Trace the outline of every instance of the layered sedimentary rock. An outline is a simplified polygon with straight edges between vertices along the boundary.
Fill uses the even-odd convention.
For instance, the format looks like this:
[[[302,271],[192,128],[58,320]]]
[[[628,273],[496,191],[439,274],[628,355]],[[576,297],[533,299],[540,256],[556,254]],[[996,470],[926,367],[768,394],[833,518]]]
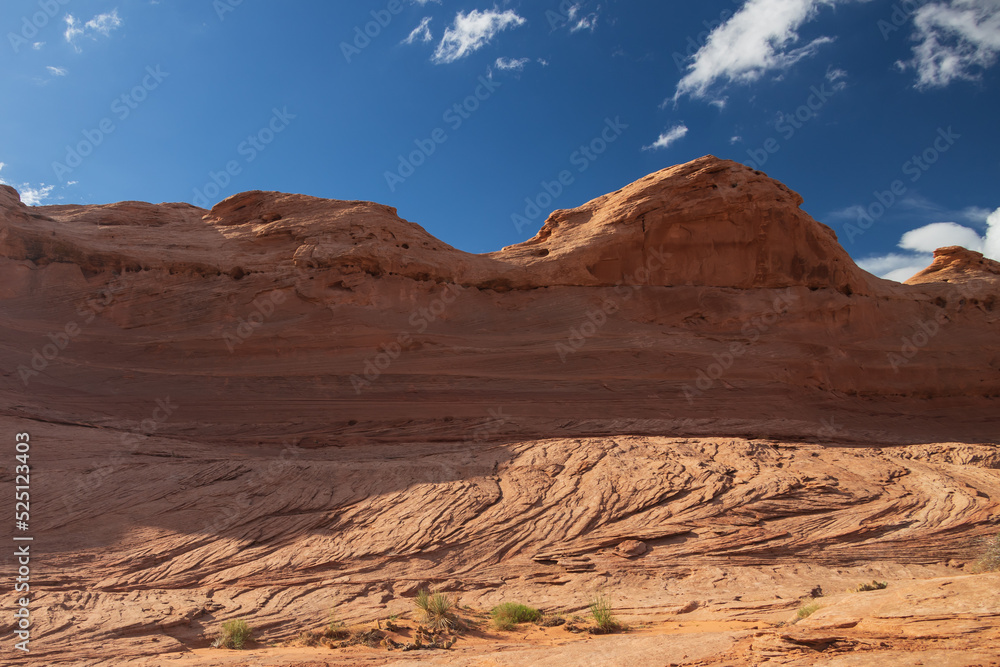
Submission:
[[[941,248],[931,267],[901,286],[859,270],[828,229],[801,210],[801,197],[765,175],[735,163],[708,157],[656,173],[572,210],[555,211],[531,240],[483,256],[461,252],[379,204],[267,192],[236,194],[208,211],[185,204],[26,207],[10,187],[0,186],[0,419],[5,433],[31,432],[40,606],[38,656],[52,664],[89,664],[205,648],[221,620],[248,617],[268,640],[284,641],[321,624],[334,603],[347,621],[368,621],[410,609],[417,587],[440,586],[477,610],[512,598],[570,614],[583,610],[595,589],[615,590],[622,613],[638,621],[683,617],[707,624],[702,644],[725,665],[796,652],[829,638],[837,619],[851,617],[862,631],[826,644],[884,652],[903,650],[889,626],[914,625],[913,646],[929,653],[933,604],[919,621],[888,621],[890,610],[845,598],[794,633],[755,635],[751,628],[787,619],[816,586],[836,591],[876,577],[933,597],[939,587],[976,588],[962,569],[997,527],[1000,352],[997,264],[965,249]],[[607,646],[625,661],[683,645],[692,660],[710,658],[667,633],[633,643],[610,637]],[[965,610],[947,618],[949,647],[973,655],[983,647],[961,634]],[[585,653],[537,654],[527,645],[522,662],[586,665]],[[979,602],[983,637],[996,636],[997,603]]]

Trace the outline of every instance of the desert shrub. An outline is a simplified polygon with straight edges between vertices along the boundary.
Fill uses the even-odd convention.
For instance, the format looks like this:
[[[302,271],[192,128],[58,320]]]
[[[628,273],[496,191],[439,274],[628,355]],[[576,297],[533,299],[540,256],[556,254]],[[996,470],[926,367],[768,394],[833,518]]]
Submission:
[[[224,622],[221,631],[212,645],[215,648],[243,649],[247,643],[252,640],[252,628],[243,620],[237,619]]]
[[[799,608],[797,612],[797,620],[801,620],[807,618],[819,609],[821,605],[818,603],[810,603]]]
[[[424,620],[433,631],[444,631],[453,629],[458,625],[458,620],[452,608],[454,603],[442,593],[431,593],[425,589],[418,591],[415,601],[416,606],[423,612]]]
[[[591,614],[600,632],[605,633],[615,632],[621,629],[622,627],[613,614],[613,610],[609,599],[602,594],[598,594],[592,600],[590,604]]]
[[[555,627],[567,624],[566,619],[560,614],[545,614],[542,618],[537,621],[538,625],[545,627]]]
[[[494,625],[497,629],[504,630],[512,630],[516,624],[538,621],[542,615],[540,611],[522,604],[511,602],[507,602],[494,607],[490,613]]]
[[[983,555],[973,564],[973,572],[990,572],[1000,570],[1000,534],[985,541],[985,547]]]
[[[888,586],[888,582],[879,582],[874,580],[870,583],[863,583],[854,588],[849,590],[849,592],[863,592],[886,589]]]

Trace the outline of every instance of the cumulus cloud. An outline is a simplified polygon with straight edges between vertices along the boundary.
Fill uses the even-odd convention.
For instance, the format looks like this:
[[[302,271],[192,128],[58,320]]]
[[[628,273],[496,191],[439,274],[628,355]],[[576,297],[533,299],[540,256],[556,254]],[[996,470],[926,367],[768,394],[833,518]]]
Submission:
[[[976,231],[953,222],[941,222],[927,225],[905,233],[898,244],[900,248],[927,253],[932,253],[935,249],[951,245],[959,245],[974,250],[980,251],[982,247],[982,239]]]
[[[911,61],[898,63],[903,68],[914,68],[917,73],[917,88],[922,89],[946,86],[954,80],[976,80],[980,71],[993,65],[1000,50],[1000,3],[996,0],[951,0],[946,2],[934,2],[920,7],[914,17],[914,38],[918,43],[913,50],[914,57]]]
[[[109,12],[96,15],[84,23],[69,13],[64,18],[67,27],[64,33],[65,40],[79,52],[80,48],[76,42],[79,37],[86,36],[96,39],[97,35],[109,36],[112,31],[122,26],[124,21],[118,16],[117,8]]]
[[[901,249],[912,251],[908,253],[894,253],[866,258],[858,261],[858,266],[881,277],[902,282],[927,267],[933,259],[933,251],[942,247],[958,245],[979,252],[992,259],[1000,260],[1000,207],[986,217],[986,232],[982,235],[974,229],[952,222],[941,222],[929,224],[907,232],[903,235],[898,244]]]
[[[863,269],[885,279],[903,282],[928,266],[933,260],[933,254],[903,254],[891,253],[886,255],[859,260],[857,264]]]
[[[423,43],[430,42],[433,38],[429,25],[432,19],[431,17],[424,17],[419,24],[409,35],[402,43],[407,44],[413,44],[417,42],[421,42]]]
[[[39,206],[44,200],[48,198],[55,186],[42,184],[38,188],[33,187],[28,184],[23,184],[15,188],[19,191],[21,201],[28,206]],[[0,176],[0,185],[14,185],[9,183]],[[6,167],[6,163],[0,162],[0,173]]]
[[[486,45],[500,32],[507,29],[524,25],[527,21],[512,10],[500,12],[495,8],[491,10],[473,10],[466,14],[461,12],[456,15],[453,25],[446,30],[432,57],[433,62],[440,64],[452,63],[471,54]]]
[[[47,66],[46,70],[47,69],[52,76],[65,76],[68,74],[68,70],[66,68],[60,67],[51,66]]]
[[[495,65],[499,70],[510,70],[521,71],[530,60],[529,58],[514,59],[512,58],[505,58],[501,57],[496,60]]]
[[[49,185],[41,184],[37,189],[27,185],[23,185],[19,190],[22,203],[29,206],[40,206],[44,200],[48,199],[55,186]]]
[[[683,124],[679,124],[659,135],[658,139],[651,145],[643,147],[643,150],[654,150],[667,148],[671,145],[685,136],[688,132],[688,128]]]
[[[852,0],[749,0],[727,21],[713,30],[704,44],[694,55],[672,98],[675,102],[683,95],[699,98],[707,95],[710,88],[715,82],[744,83],[755,81],[768,72],[785,70],[800,60],[815,54],[821,46],[834,41],[828,37],[819,37],[802,46],[792,48],[799,40],[798,31],[802,25],[816,17],[821,6],[843,3]]]
[[[987,231],[983,240],[983,254],[992,259],[1000,261],[1000,207],[987,217]]]

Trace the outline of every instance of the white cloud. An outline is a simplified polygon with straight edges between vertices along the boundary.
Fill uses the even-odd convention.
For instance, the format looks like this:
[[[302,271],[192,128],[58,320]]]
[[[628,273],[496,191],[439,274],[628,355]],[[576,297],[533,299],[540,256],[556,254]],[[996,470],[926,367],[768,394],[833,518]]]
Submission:
[[[1000,207],[987,217],[987,230],[984,238],[982,251],[984,255],[992,259],[1000,261]]]
[[[675,102],[682,96],[705,97],[710,87],[717,81],[744,83],[755,81],[768,72],[784,70],[801,60],[816,53],[819,47],[833,41],[830,37],[819,37],[805,45],[794,49],[788,48],[799,40],[798,30],[805,23],[815,18],[821,6],[852,1],[848,0],[749,0],[727,21],[713,30],[705,43],[694,55],[686,73],[678,84],[673,100]]]
[[[913,49],[914,57],[912,61],[896,63],[903,68],[915,68],[918,76],[916,87],[920,89],[946,86],[954,80],[976,80],[979,76],[979,70],[993,65],[1000,50],[1000,3],[996,0],[949,0],[927,4],[918,9],[914,17],[914,39],[919,42]]]
[[[108,36],[112,30],[116,29],[121,26],[123,22],[118,15],[117,8],[108,13],[97,15],[90,20],[85,24],[85,28],[102,34]]]
[[[124,21],[118,16],[117,8],[110,12],[96,15],[84,23],[69,13],[64,18],[67,27],[64,33],[65,40],[73,46],[76,51],[80,51],[79,46],[75,43],[76,39],[82,36],[86,36],[96,39],[97,33],[106,37],[114,30],[122,26]]]
[[[882,278],[903,282],[925,268],[932,262],[933,258],[932,254],[910,254],[904,255],[895,253],[891,253],[886,255],[861,259],[857,263],[861,268]]]
[[[654,143],[648,146],[643,147],[643,150],[651,150],[668,148],[672,144],[685,136],[688,132],[688,128],[683,124],[678,124],[660,135]]]
[[[898,245],[904,249],[927,253],[931,253],[938,248],[953,245],[959,245],[975,251],[982,251],[982,239],[975,230],[952,222],[941,222],[931,224],[906,232],[902,237]]]
[[[827,71],[825,77],[832,85],[833,90],[840,91],[847,87],[846,79],[848,74],[845,70],[831,67],[830,66]]]
[[[419,24],[409,35],[402,43],[407,44],[413,44],[419,41],[423,43],[429,42],[434,38],[429,28],[429,25],[432,19],[431,17],[424,17]]]
[[[541,66],[546,67],[549,65],[549,61],[545,59],[541,58],[538,58],[537,61]]]
[[[45,42],[34,42],[31,47],[35,50],[39,50],[47,43]]]
[[[38,206],[46,199],[48,199],[54,187],[53,185],[46,185],[42,184],[37,189],[24,184],[19,190],[22,203],[28,206]]]
[[[968,206],[960,212],[965,219],[976,222],[986,222],[991,214],[990,209],[974,206]]]
[[[734,144],[742,141],[742,137],[738,135],[735,135],[730,138],[729,142],[730,144]]]
[[[825,77],[828,81],[832,83],[847,77],[847,72],[844,70],[831,67],[828,70]]]
[[[52,76],[65,76],[68,74],[68,70],[66,68],[60,67],[51,66],[47,66],[47,70],[49,71]]]
[[[512,10],[501,12],[495,8],[491,10],[473,10],[466,14],[460,12],[456,15],[453,26],[446,29],[443,37],[432,57],[433,63],[444,64],[454,62],[469,55],[487,44],[500,32],[508,28],[524,25],[527,21]]]
[[[68,14],[63,18],[67,26],[64,36],[67,42],[72,44],[76,38],[84,33],[83,29],[80,25],[78,20],[73,16]]]
[[[501,57],[496,60],[495,66],[501,70],[512,70],[521,71],[530,60],[529,58],[514,59]]]
[[[15,188],[19,191],[22,203],[31,206],[36,206],[41,204],[43,200],[48,199],[55,186],[42,184],[38,188],[34,188],[27,184],[23,184]],[[0,176],[0,185],[14,185],[9,183]],[[6,167],[6,163],[0,162],[0,172]]]
[[[952,222],[942,222],[929,224],[907,232],[903,235],[898,245],[901,249],[913,251],[907,254],[894,253],[862,259],[857,262],[860,267],[883,278],[903,282],[928,266],[933,259],[933,251],[939,248],[958,245],[979,252],[992,259],[1000,260],[1000,207],[988,215],[986,231],[982,236],[974,229]]]
[[[415,4],[417,4],[421,6],[424,6],[432,2],[438,4],[440,4],[441,0],[410,0]]]
[[[585,30],[592,32],[596,29],[597,24],[598,14],[595,12],[582,16],[577,16],[579,9],[579,4],[571,8],[569,17],[570,23],[570,32],[573,33]]]

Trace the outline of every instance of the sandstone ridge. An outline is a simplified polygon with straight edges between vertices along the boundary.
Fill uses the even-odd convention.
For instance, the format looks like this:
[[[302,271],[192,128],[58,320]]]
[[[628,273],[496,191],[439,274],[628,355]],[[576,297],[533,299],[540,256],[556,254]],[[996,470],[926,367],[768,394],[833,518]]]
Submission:
[[[387,275],[495,289],[529,289],[552,286],[603,286],[640,283],[659,286],[694,285],[747,289],[795,286],[836,289],[845,293],[870,294],[879,282],[858,268],[837,242],[835,233],[800,210],[801,197],[773,179],[737,163],[708,156],[687,164],[665,169],[575,209],[554,211],[533,239],[484,256],[462,252],[431,236],[422,227],[399,218],[394,208],[368,202],[327,200],[301,195],[254,191],[231,196],[207,212],[185,204],[148,204],[128,202],[103,206],[48,206],[29,209],[9,197],[0,202],[6,209],[6,234],[0,250],[8,258],[30,260],[38,264],[70,261],[86,272],[163,269],[201,274],[279,271],[289,265],[373,276]]]

